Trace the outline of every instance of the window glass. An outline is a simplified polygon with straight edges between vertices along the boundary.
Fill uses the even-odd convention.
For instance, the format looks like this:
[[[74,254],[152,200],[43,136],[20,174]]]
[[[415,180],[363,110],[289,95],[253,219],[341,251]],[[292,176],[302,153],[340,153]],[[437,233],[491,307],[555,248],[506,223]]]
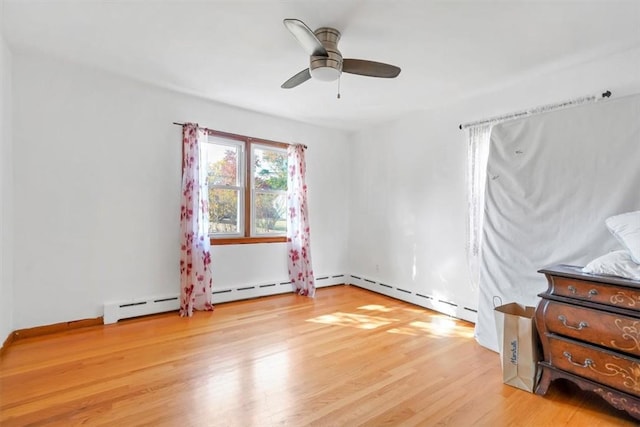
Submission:
[[[286,197],[288,164],[286,151],[281,149],[256,145],[253,148],[253,169],[252,173],[253,187],[253,234],[258,235],[268,234],[275,235],[286,235]]]
[[[240,195],[238,190],[233,190],[216,188],[209,187],[209,217],[210,224],[209,229],[209,233],[213,235],[218,234],[236,234],[240,232],[240,219],[239,215],[241,211],[240,206]]]
[[[287,227],[286,208],[286,195],[260,192],[256,191],[255,196],[255,234],[286,234]]]
[[[287,187],[287,170],[288,166],[287,159],[287,155],[284,150],[270,149],[258,146],[254,148],[254,173],[253,171],[254,187],[257,190],[281,190],[286,191]]]
[[[239,186],[240,182],[239,171],[241,170],[240,166],[241,156],[241,148],[238,144],[229,145],[226,143],[220,143],[210,139],[211,144],[206,144],[205,149],[209,185],[216,185]]]
[[[239,235],[242,230],[242,203],[243,185],[242,181],[243,155],[243,149],[242,142],[232,141],[209,137],[209,143],[203,147],[204,152],[209,192],[209,234],[214,236],[219,235]]]

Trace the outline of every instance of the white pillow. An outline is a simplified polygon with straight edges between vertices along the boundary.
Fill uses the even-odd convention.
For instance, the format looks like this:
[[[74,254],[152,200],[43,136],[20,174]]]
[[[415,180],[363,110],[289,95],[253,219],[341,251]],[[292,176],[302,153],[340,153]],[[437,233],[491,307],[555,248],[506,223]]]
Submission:
[[[635,211],[610,217],[605,222],[608,229],[629,252],[633,261],[640,264],[640,211]]]
[[[609,253],[595,259],[585,266],[582,271],[587,273],[596,274],[609,275],[633,279],[640,280],[640,264],[634,262],[631,257],[628,251],[624,250],[617,250]]]

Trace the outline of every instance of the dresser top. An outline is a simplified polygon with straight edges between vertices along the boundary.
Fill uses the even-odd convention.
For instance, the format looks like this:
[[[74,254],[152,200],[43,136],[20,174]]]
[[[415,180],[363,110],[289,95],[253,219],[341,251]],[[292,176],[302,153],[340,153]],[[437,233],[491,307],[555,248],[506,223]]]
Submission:
[[[614,276],[593,274],[582,272],[582,267],[563,264],[560,264],[542,269],[537,272],[554,276],[573,278],[587,281],[635,287],[640,288],[640,281]]]

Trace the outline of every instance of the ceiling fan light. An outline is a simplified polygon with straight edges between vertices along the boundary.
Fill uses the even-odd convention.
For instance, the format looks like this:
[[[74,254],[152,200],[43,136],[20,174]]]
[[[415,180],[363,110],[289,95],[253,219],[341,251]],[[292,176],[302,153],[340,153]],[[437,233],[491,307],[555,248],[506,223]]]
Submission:
[[[325,66],[323,67],[319,67],[309,70],[313,78],[323,81],[333,81],[337,80],[340,76],[341,72],[337,69],[332,67]]]

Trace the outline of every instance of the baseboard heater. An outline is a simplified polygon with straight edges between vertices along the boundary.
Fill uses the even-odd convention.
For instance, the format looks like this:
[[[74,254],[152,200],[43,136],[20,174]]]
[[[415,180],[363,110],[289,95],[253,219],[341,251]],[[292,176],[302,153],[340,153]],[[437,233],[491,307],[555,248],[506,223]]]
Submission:
[[[122,319],[178,310],[180,306],[179,294],[136,299],[130,301],[110,302],[104,304],[104,324],[110,324]],[[218,289],[214,287],[212,294],[212,300],[214,304],[292,292],[291,282],[287,280],[247,285]],[[318,276],[315,280],[317,288],[342,284],[346,283],[346,275],[342,274]]]
[[[352,285],[359,287],[384,295],[429,309],[474,323],[477,321],[477,310],[463,306],[451,301],[444,300],[433,295],[427,295],[420,293],[415,293],[408,289],[403,288],[380,282],[361,276],[357,276],[352,274],[347,277],[346,282]]]

